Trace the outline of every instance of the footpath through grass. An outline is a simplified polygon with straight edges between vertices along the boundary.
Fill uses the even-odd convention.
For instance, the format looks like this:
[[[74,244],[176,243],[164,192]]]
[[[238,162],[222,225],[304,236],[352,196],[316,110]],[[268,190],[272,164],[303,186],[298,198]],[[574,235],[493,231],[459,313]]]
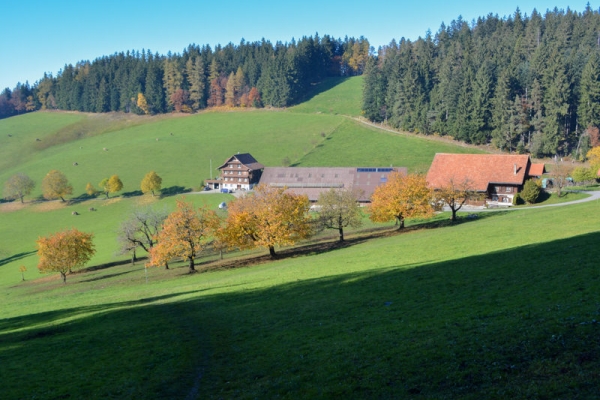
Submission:
[[[4,281],[0,288],[4,311],[0,321],[0,370],[5,398],[62,397],[117,398],[309,398],[322,397],[369,398],[594,398],[600,381],[600,272],[597,267],[600,218],[597,203],[587,203],[576,206],[491,214],[442,228],[428,228],[383,238],[354,240],[349,245],[243,268],[188,275],[183,267],[173,270],[149,269],[147,284],[142,266],[119,266],[70,276],[66,286],[56,277],[13,283]]]

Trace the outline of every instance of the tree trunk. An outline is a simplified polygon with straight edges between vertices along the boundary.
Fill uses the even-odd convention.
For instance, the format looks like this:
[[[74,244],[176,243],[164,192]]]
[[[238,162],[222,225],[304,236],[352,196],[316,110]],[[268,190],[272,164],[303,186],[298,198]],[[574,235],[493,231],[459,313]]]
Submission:
[[[21,203],[24,204],[23,197],[24,196],[20,196]]]
[[[167,261],[165,261],[165,269],[168,270],[169,270],[169,266]]]
[[[456,216],[457,210],[455,208],[451,208],[452,213],[451,217],[451,221],[454,222],[458,219],[457,218]]]
[[[339,228],[339,242],[344,242],[344,240],[343,227],[339,227],[338,230]]]
[[[63,280],[63,284],[66,284],[66,273],[62,272],[60,272],[61,274],[61,276]]]
[[[404,228],[404,218],[401,216],[397,216],[396,218],[396,222],[399,227],[398,226],[398,230],[400,230]]]
[[[195,266],[194,259],[193,257],[189,257],[189,272],[191,273],[195,272]]]
[[[276,252],[275,254],[274,246],[269,246],[269,251],[271,258],[276,258]]]

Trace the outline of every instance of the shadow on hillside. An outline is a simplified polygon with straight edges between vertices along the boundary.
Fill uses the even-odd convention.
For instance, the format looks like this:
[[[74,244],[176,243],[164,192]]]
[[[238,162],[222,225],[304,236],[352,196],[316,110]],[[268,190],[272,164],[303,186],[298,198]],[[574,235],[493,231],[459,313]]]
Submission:
[[[180,194],[192,192],[192,188],[187,188],[180,186],[172,186],[170,187],[161,189],[160,194],[161,192],[161,197],[168,197],[178,195]]]
[[[95,199],[99,196],[97,195],[90,195],[86,193],[85,193],[75,197],[71,198],[67,201],[67,205],[74,205],[90,200]]]
[[[363,272],[329,275],[337,270],[323,271],[322,278],[308,279],[302,276],[290,283],[201,296],[204,289],[128,301],[73,308],[0,320],[1,373],[6,397],[85,397],[86,391],[95,390],[98,396],[127,392],[127,397],[182,398],[236,398],[242,389],[245,398],[269,398],[286,393],[298,398],[324,397],[355,398],[594,398],[597,394],[600,353],[598,329],[600,278],[597,268],[599,232],[580,236],[454,260],[411,265],[380,264],[376,269]],[[91,388],[88,374],[101,378],[101,387]],[[340,254],[339,265],[358,263]],[[198,280],[198,285],[213,289],[207,281]],[[28,376],[28,385],[21,385],[21,377]],[[435,245],[430,255],[435,259]],[[288,263],[279,268],[292,268]]]
[[[320,82],[315,83],[311,84],[311,89],[302,97],[293,105],[297,105],[310,100],[316,96],[333,88],[344,82],[350,78],[346,77],[330,77],[324,79]]]
[[[34,251],[26,252],[22,252],[3,259],[0,259],[0,266],[25,258],[31,255],[36,253],[35,249]]]
[[[143,194],[144,193],[140,190],[136,190],[134,191],[122,193],[122,197],[127,198],[131,197],[142,196]]]
[[[482,213],[475,219],[464,216],[460,216],[457,221],[453,222],[449,219],[419,222],[399,230],[396,226],[377,227],[348,234],[343,242],[338,241],[336,236],[332,236],[328,238],[320,238],[310,239],[293,247],[280,249],[276,249],[276,258],[274,259],[268,254],[262,254],[254,256],[249,256],[242,259],[214,261],[215,260],[202,260],[196,264],[197,271],[200,272],[248,267],[255,265],[278,261],[283,259],[300,257],[321,254],[361,244],[374,239],[400,235],[426,229],[436,229],[475,222],[479,219],[486,219],[495,217],[507,213],[506,212]]]
[[[131,259],[125,259],[127,260],[122,260],[101,264],[80,269],[80,270],[73,271],[72,275],[73,274],[79,274],[87,272],[95,271],[123,265],[131,264]],[[147,260],[147,256],[136,257],[136,264]]]

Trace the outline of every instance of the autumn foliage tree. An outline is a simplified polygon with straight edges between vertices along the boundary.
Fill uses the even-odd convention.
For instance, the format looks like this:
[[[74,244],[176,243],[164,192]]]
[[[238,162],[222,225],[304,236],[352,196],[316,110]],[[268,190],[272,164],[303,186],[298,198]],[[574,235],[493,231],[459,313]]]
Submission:
[[[150,260],[148,265],[153,266],[163,266],[170,260],[177,257],[181,257],[189,262],[189,272],[195,272],[195,260],[200,253],[207,245],[217,229],[219,225],[220,221],[215,212],[206,208],[201,208],[196,211],[190,203],[186,203],[183,199],[177,200],[177,209],[167,217],[160,232],[157,236],[157,244],[150,249]]]
[[[320,206],[319,213],[319,220],[322,226],[327,229],[337,229],[339,233],[339,241],[344,242],[344,228],[349,227],[360,227],[362,224],[362,217],[358,201],[359,193],[351,189],[335,189],[333,188],[328,191],[323,192],[319,195],[318,204]]]
[[[73,187],[68,181],[65,175],[61,171],[55,170],[51,170],[42,181],[42,190],[44,198],[49,199],[56,199],[60,198],[64,203],[65,201],[64,196],[72,194]]]
[[[108,199],[110,193],[114,193],[119,191],[123,189],[123,184],[118,175],[114,175],[109,178],[104,178],[99,184],[99,186]]]
[[[75,228],[63,231],[52,234],[46,237],[40,237],[37,241],[38,255],[40,259],[38,265],[38,269],[42,272],[58,272],[60,273],[64,283],[66,283],[66,275],[75,269],[83,267],[91,258],[95,252],[94,246],[92,241],[93,235],[79,231]]]
[[[153,197],[156,191],[161,189],[162,182],[162,178],[157,175],[155,171],[151,171],[145,175],[141,183],[141,189],[143,193],[151,192]]]
[[[5,184],[4,189],[4,197],[8,199],[20,199],[22,204],[24,196],[29,195],[35,186],[35,182],[27,175],[23,173],[17,173],[9,178]]]
[[[254,192],[236,199],[229,203],[228,214],[225,225],[219,232],[219,239],[230,246],[242,249],[261,247],[269,249],[271,257],[276,257],[275,246],[292,245],[299,240],[309,237],[312,233],[311,220],[308,214],[309,206],[308,197],[286,193],[284,188],[275,188],[261,184],[255,188]]]
[[[392,172],[388,177],[388,181],[384,184],[377,187],[372,196],[370,209],[371,213],[370,218],[373,222],[384,222],[396,220],[401,230],[404,226],[404,222],[406,218],[422,217],[429,217],[433,215],[433,209],[431,203],[433,197],[432,192],[428,187],[424,176],[416,174],[410,174],[406,175],[396,172]]]

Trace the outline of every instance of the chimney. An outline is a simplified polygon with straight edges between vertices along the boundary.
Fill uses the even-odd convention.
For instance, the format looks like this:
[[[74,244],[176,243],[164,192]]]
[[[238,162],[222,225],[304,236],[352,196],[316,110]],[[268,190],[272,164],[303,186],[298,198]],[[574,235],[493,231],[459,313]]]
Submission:
[[[517,165],[515,162],[513,165],[513,169],[514,175],[517,175]]]

